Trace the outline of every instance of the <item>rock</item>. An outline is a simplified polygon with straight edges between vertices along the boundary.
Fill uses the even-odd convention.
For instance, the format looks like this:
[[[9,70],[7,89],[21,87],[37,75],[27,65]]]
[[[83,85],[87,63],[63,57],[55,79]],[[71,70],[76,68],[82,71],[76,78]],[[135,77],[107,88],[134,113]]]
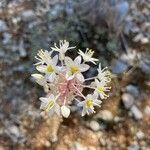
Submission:
[[[121,60],[125,63],[130,65],[134,65],[135,64],[135,60],[137,57],[137,51],[129,49],[128,50],[126,54],[123,53],[120,57],[120,61]]]
[[[144,112],[145,114],[150,115],[150,106],[146,106],[144,110]]]
[[[136,26],[130,30],[134,33],[138,33],[140,30],[140,28]]]
[[[126,109],[129,109],[133,106],[134,102],[134,98],[131,94],[127,93],[124,93],[122,96],[122,101]]]
[[[25,49],[23,40],[20,40],[20,42],[18,48],[19,52],[21,57],[23,58],[27,56],[27,53]]]
[[[110,111],[106,110],[102,110],[104,111],[100,111],[95,117],[95,118],[100,119],[102,119],[106,121],[112,121],[113,119],[113,115]]]
[[[94,131],[96,131],[100,130],[100,126],[98,122],[93,120],[89,123],[90,128]]]
[[[144,133],[142,131],[138,131],[136,134],[136,136],[139,140],[144,138]]]
[[[139,66],[143,72],[148,73],[150,73],[150,60],[149,62],[145,60],[142,60],[139,65]]]
[[[11,134],[17,137],[19,137],[19,133],[20,135],[18,127],[14,125],[10,127],[9,126],[8,130],[10,133]]]
[[[0,20],[0,32],[3,32],[7,30],[7,26],[5,22],[2,20]]]
[[[2,40],[3,44],[8,44],[9,43],[12,36],[12,35],[6,32],[4,32],[3,35],[3,42]]]
[[[116,7],[117,15],[116,14],[117,18],[116,16],[117,20],[117,24],[120,24],[123,20],[127,13],[129,8],[129,5],[127,1],[123,1],[119,3]]]
[[[79,144],[81,143],[76,142],[71,145],[69,150],[95,150],[97,149],[92,146],[86,146]]]
[[[45,145],[46,147],[50,147],[51,145],[52,144],[48,141],[45,141]]]
[[[114,122],[119,123],[119,122],[123,122],[125,119],[121,117],[117,116],[115,117],[114,118]]]
[[[35,14],[33,10],[25,10],[27,11],[23,11],[21,15],[22,20],[26,22],[33,21],[31,20],[35,19],[36,15],[35,17]]]
[[[17,126],[13,125],[9,127],[7,127],[9,128],[5,131],[8,136],[12,139],[12,141],[16,143],[22,135],[20,132],[19,128]]]
[[[133,107],[132,105],[131,112],[132,114],[135,119],[138,120],[142,119],[143,116],[141,111],[134,105]]]
[[[126,87],[126,91],[135,97],[135,98],[139,96],[139,91],[138,87],[131,84]]]
[[[5,53],[1,48],[0,50],[0,57],[4,58],[5,54]]]
[[[140,33],[136,35],[133,40],[134,42],[138,42],[142,40],[141,39],[145,38],[142,36],[144,35]]]
[[[139,150],[140,148],[138,144],[139,143],[134,143],[136,144],[132,144],[126,149],[129,150]]]
[[[116,74],[120,74],[127,70],[128,66],[127,63],[126,63],[119,59],[120,60],[115,60],[112,66],[112,72]]]
[[[141,43],[144,44],[149,43],[150,41],[147,37],[143,37],[141,40]]]

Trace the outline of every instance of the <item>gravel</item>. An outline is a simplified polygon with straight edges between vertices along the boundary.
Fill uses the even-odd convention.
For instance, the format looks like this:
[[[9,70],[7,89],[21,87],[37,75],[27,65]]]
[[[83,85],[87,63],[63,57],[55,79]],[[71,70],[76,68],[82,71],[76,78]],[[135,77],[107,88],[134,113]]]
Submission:
[[[3,32],[7,30],[7,26],[5,22],[2,20],[0,20],[0,32]]]
[[[137,106],[134,105],[133,107],[132,105],[131,112],[133,116],[136,120],[139,120],[143,118],[143,114],[142,113],[137,107]]]
[[[119,59],[120,60],[115,60],[113,63],[112,68],[112,72],[116,74],[120,74],[127,70],[128,66],[128,64],[123,61]]]
[[[126,109],[129,109],[133,106],[134,102],[134,98],[131,94],[127,93],[124,93],[122,96],[122,101]]]
[[[100,130],[100,126],[98,122],[93,120],[89,123],[90,128],[94,131],[96,131]]]
[[[35,15],[34,11],[32,10],[25,10],[27,11],[23,11],[21,15],[22,20],[26,22],[28,22],[34,20],[36,16]]]
[[[102,119],[106,121],[112,121],[114,117],[112,113],[113,112],[111,112],[108,110],[103,110],[99,112],[95,117],[97,119]]]
[[[136,98],[139,96],[139,88],[138,87],[131,84],[130,84],[126,87],[126,91],[132,95]]]
[[[76,142],[75,143],[71,145],[69,150],[95,150],[97,149],[91,146],[86,146],[79,144],[81,143]]]

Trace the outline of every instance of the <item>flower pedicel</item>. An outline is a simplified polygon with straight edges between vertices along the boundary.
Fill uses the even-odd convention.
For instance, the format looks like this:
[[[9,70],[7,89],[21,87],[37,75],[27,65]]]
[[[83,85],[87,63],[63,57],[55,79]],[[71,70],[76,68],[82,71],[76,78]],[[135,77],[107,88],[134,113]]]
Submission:
[[[77,106],[82,108],[82,112],[81,115],[83,116],[87,114],[95,113],[94,107],[96,106],[100,107],[101,102],[102,104],[102,99],[105,99],[109,96],[105,93],[111,90],[108,84],[111,80],[110,76],[111,76],[110,72],[106,68],[102,69],[100,63],[97,70],[98,72],[97,76],[88,78],[85,79],[83,73],[89,70],[90,66],[85,63],[93,63],[95,66],[98,59],[92,57],[95,52],[90,49],[86,49],[85,53],[79,50],[78,55],[73,61],[70,57],[66,56],[67,51],[76,48],[74,47],[69,47],[69,42],[65,40],[61,40],[59,44],[59,48],[55,43],[53,48],[52,46],[50,52],[46,50],[40,50],[35,58],[39,61],[35,64],[37,69],[41,74],[32,74],[32,76],[39,85],[43,86],[47,93],[48,93],[46,97],[40,97],[41,105],[40,109],[50,116],[55,113],[62,116],[66,118],[70,116],[70,105],[74,100],[78,102]],[[90,89],[91,93],[86,95],[82,93],[85,88]],[[58,53],[57,55],[53,56],[54,51]]]

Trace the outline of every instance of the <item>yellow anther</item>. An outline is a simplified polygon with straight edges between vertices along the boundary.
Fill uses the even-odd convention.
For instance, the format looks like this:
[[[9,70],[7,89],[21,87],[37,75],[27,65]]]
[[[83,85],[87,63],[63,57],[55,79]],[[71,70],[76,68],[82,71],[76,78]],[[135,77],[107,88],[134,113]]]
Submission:
[[[78,69],[79,68],[75,66],[71,66],[70,69],[71,73],[73,74],[79,71]]]
[[[47,112],[51,111],[50,110],[54,105],[54,101],[53,100],[49,100],[49,101],[45,108],[43,109]]]
[[[47,68],[47,72],[51,72],[49,73],[54,72],[54,69],[52,65],[48,65]]]
[[[87,54],[92,56],[94,52],[92,49],[87,48],[86,51]]]
[[[88,107],[89,108],[93,106],[93,100],[92,99],[88,99],[84,102],[86,103],[86,107]]]
[[[105,88],[102,86],[98,86],[97,88],[100,93],[104,93]]]

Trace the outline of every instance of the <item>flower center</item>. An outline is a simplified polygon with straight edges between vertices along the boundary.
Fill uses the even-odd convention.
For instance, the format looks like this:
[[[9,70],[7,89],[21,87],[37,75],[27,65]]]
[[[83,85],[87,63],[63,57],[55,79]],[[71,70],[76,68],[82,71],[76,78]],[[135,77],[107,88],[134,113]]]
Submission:
[[[104,91],[104,87],[102,86],[98,86],[97,88],[100,93],[103,93]]]
[[[89,108],[93,106],[93,100],[91,99],[87,99],[85,102],[87,107]]]
[[[54,105],[54,101],[53,100],[49,100],[49,101],[45,108],[43,109],[47,112],[51,111],[50,110]]]
[[[70,69],[72,74],[76,73],[77,71],[78,73],[78,67],[74,66],[71,66]]]
[[[47,71],[51,73],[52,72],[54,72],[54,69],[52,65],[48,65],[47,67]]]

